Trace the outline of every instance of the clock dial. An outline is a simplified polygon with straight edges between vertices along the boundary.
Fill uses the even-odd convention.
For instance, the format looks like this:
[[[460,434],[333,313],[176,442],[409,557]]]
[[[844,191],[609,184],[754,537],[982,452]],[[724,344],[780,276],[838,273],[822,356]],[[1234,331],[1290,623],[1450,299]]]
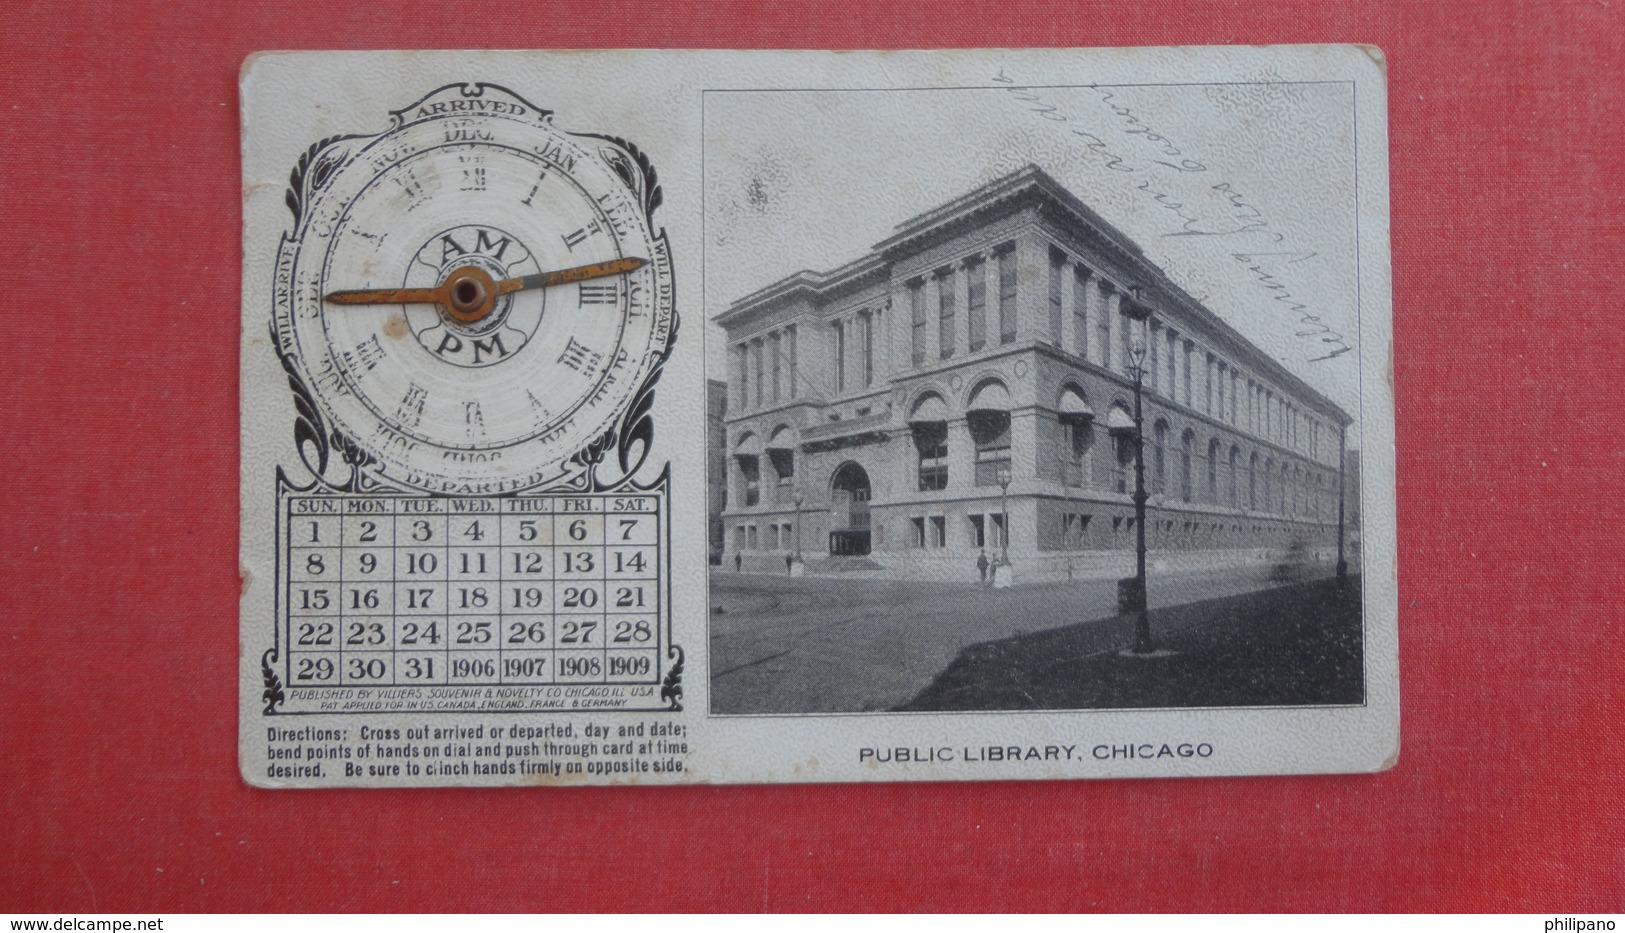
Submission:
[[[670,337],[672,316],[669,263],[664,238],[654,233],[626,150],[613,141],[559,131],[547,112],[484,84],[472,98],[466,85],[444,89],[395,115],[400,125],[376,138],[347,145],[326,163],[289,249],[291,266],[279,298],[278,335],[332,426],[369,455],[379,480],[436,492],[488,495],[544,486],[566,475],[569,458],[612,428],[653,370]]]

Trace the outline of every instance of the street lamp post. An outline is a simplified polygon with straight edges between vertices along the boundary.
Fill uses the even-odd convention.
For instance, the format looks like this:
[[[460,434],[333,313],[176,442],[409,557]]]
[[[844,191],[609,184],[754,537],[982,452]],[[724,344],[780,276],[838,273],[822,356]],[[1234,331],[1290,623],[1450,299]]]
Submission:
[[[799,564],[802,560],[802,550],[801,546],[802,530],[800,516],[804,499],[801,492],[798,488],[794,496],[795,520],[795,561]]]
[[[1148,613],[1146,559],[1146,504],[1149,497],[1145,485],[1142,400],[1145,372],[1144,363],[1147,349],[1143,333],[1137,333],[1129,351],[1129,372],[1134,381],[1135,490],[1132,497],[1135,507],[1136,539],[1136,574],[1130,610],[1136,614],[1134,654],[1144,655],[1156,653],[1157,648],[1150,631]],[[1147,327],[1146,317],[1137,317],[1140,328]]]
[[[1009,469],[1001,469],[998,474],[998,481],[1001,491],[1001,565],[1009,566],[1008,549],[1009,525],[1008,500],[1007,496],[1008,490],[1012,477]]]

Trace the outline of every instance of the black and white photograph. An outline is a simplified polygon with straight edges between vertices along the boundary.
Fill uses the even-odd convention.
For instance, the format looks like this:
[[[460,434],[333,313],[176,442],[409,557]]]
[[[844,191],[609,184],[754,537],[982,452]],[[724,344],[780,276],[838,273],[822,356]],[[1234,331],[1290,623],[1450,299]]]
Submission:
[[[1361,542],[1362,371],[1379,347],[1362,346],[1355,83],[1286,80],[1267,73],[1227,83],[1039,84],[990,60],[981,86],[717,91],[704,95],[710,706],[713,715],[1358,706],[1366,701]]]

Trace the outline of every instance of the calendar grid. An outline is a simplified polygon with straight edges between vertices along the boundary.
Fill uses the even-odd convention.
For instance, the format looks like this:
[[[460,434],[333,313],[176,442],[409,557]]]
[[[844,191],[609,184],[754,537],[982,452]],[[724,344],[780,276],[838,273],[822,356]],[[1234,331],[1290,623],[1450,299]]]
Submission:
[[[286,674],[291,685],[301,687],[456,685],[496,687],[571,684],[655,684],[661,678],[663,533],[661,499],[652,495],[547,495],[494,500],[383,496],[341,500],[320,496],[286,497],[281,548],[287,559],[282,626],[288,647]]]

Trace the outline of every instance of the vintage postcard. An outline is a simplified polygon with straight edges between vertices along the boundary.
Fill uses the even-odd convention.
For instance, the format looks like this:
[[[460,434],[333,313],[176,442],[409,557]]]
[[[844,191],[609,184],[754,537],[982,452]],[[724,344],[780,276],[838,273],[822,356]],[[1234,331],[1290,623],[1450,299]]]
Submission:
[[[1262,48],[971,50],[868,53],[680,51],[261,53],[244,64],[240,759],[245,780],[268,788],[1036,779],[1378,771],[1399,749],[1386,95],[1381,53],[1354,45]]]

